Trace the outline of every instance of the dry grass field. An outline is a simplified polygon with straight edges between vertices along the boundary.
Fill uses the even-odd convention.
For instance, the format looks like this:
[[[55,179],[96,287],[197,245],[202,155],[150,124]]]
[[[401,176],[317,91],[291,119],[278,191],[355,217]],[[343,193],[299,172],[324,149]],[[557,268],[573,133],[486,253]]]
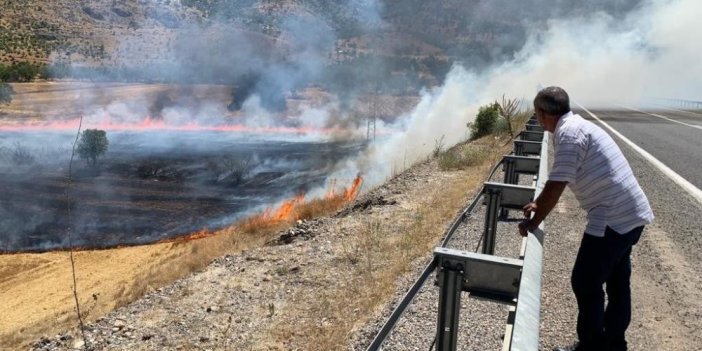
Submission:
[[[214,232],[199,232],[187,237],[164,243],[104,250],[87,250],[74,252],[78,298],[85,321],[92,321],[142,296],[147,292],[156,289],[203,268],[213,259],[228,253],[236,253],[246,249],[262,246],[273,238],[275,234],[298,218],[311,218],[336,212],[356,196],[361,182],[344,191],[322,200],[315,200],[304,203],[283,204],[279,209],[249,218],[225,229]],[[44,335],[51,335],[76,326],[78,322],[73,293],[73,281],[69,250],[36,254],[12,254],[0,255],[0,298],[3,302],[0,313],[0,349],[22,347]]]

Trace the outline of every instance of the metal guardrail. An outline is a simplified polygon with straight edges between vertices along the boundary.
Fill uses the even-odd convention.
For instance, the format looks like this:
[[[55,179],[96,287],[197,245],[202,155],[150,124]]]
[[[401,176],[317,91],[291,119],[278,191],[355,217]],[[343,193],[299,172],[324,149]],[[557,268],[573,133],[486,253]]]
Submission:
[[[514,154],[518,156],[533,155],[540,155],[542,147],[541,147],[543,143],[539,141],[534,141],[514,140]]]
[[[440,280],[450,281],[450,291],[441,290],[448,295],[440,298],[440,308],[448,308],[456,312],[443,319],[439,317],[437,333],[437,350],[448,349],[455,349],[455,332],[442,335],[439,331],[446,329],[445,321],[457,323],[448,329],[457,327],[459,303],[455,304],[463,289],[470,290],[473,296],[488,298],[492,297],[494,301],[509,302],[510,291],[503,289],[510,284],[518,284],[518,291],[514,302],[516,306],[511,308],[503,350],[538,350],[540,309],[543,225],[523,239],[519,259],[498,258],[489,255],[460,252],[445,248],[458,227],[473,210],[490,185],[486,183],[479,194],[473,200],[460,214],[446,232],[441,244],[435,251],[434,257],[395,308],[367,349],[369,351],[378,351],[405,311],[426,281],[437,268],[444,270],[447,262],[458,266],[458,270],[452,269],[455,275],[437,276]],[[543,161],[547,160],[547,147],[540,147],[548,145],[548,135],[542,132],[530,131],[519,135],[519,139],[535,139],[537,135],[542,138],[541,142],[515,140],[515,154],[520,155],[525,154],[523,145],[527,145],[531,154],[539,154]],[[475,267],[488,267],[513,277],[517,268],[520,272],[518,281],[507,282],[496,280],[494,275],[486,275],[476,274]],[[541,162],[539,169],[537,183],[533,193],[535,198],[541,191],[545,182],[547,162]],[[512,156],[506,156],[493,167],[488,178],[492,178],[498,167],[508,160],[507,164],[515,162]],[[472,283],[464,284],[465,267],[472,267]],[[534,174],[532,165],[523,170],[523,174]],[[502,287],[495,290],[490,290],[490,283]],[[538,150],[533,144],[539,144]],[[487,239],[483,245],[489,245]],[[512,174],[510,180],[516,179]],[[446,261],[447,256],[452,261]],[[534,121],[527,122],[533,125]],[[518,144],[521,150],[517,150]],[[448,306],[444,306],[448,300]]]
[[[517,303],[509,346],[506,350],[515,351],[533,351],[538,350],[540,321],[540,304],[541,290],[544,226],[543,221],[537,229],[529,233],[523,241],[521,256],[524,260],[519,292],[517,299]],[[549,135],[544,133],[543,146],[541,152],[541,163],[536,184],[535,198],[539,196],[545,185],[547,177],[548,159],[548,151]]]
[[[439,289],[439,311],[437,325],[436,343],[438,351],[454,351],[458,348],[456,342],[459,329],[459,318],[461,302],[461,292],[468,292],[472,298],[478,298],[498,303],[511,305],[508,315],[503,350],[538,350],[541,284],[543,226],[536,234],[530,233],[522,241],[519,259],[494,256],[496,238],[497,212],[509,209],[520,209],[536,197],[536,188],[512,184],[487,182],[484,185],[486,196],[486,211],[482,254],[439,248],[435,249],[434,255],[439,259],[437,277]],[[547,164],[547,147],[542,147],[538,167],[539,178],[537,182],[541,187],[545,183]],[[515,160],[513,156],[505,156],[504,161],[506,173],[505,178],[517,182],[516,174],[510,175],[507,172],[515,172]],[[533,167],[522,166],[528,175],[536,173]],[[544,142],[544,133],[540,133]]]
[[[656,99],[664,103],[671,104],[676,107],[683,108],[698,109],[702,109],[702,101],[683,99],[661,98],[663,99]]]
[[[439,261],[434,257],[427,265],[422,272],[419,277],[400,301],[379,331],[376,336],[368,347],[366,351],[376,351],[381,350],[381,347],[387,337],[394,328],[396,324],[421,288],[436,269]],[[457,229],[467,216],[471,213],[482,197],[485,189],[483,187],[470,204],[462,210],[460,214],[444,234],[444,238],[441,243],[440,247],[445,247],[448,243]],[[489,174],[488,179],[492,178],[500,165],[501,161],[494,165]]]

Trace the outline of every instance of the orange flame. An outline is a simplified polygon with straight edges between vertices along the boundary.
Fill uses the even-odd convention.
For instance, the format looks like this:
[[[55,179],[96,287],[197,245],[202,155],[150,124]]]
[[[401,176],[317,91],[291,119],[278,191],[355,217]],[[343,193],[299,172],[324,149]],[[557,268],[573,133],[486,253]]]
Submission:
[[[309,126],[295,127],[278,126],[260,127],[250,127],[240,124],[229,124],[203,125],[195,121],[182,124],[170,124],[163,120],[147,117],[140,121],[134,122],[122,122],[113,120],[110,116],[105,116],[99,120],[84,121],[84,128],[95,128],[110,131],[170,131],[193,132],[230,132],[276,134],[287,134],[332,133],[342,131],[338,128],[318,128]],[[79,124],[79,118],[74,119],[47,121],[26,121],[21,123],[8,121],[0,122],[0,131],[22,132],[53,131],[63,132],[75,130]]]
[[[295,211],[298,206],[304,202],[304,194],[298,194],[295,198],[285,201],[281,205],[276,211],[272,212],[270,208],[265,211],[263,215],[263,220],[274,221],[288,221],[296,219],[295,216]]]
[[[360,191],[361,186],[363,182],[362,178],[359,173],[352,183],[352,186],[345,190],[344,195],[344,199],[347,203],[348,202],[354,201]]]
[[[349,188],[344,188],[341,192],[337,193],[336,188],[336,180],[330,181],[330,189],[322,199],[311,199],[305,202],[305,194],[300,194],[293,198],[284,202],[276,209],[268,208],[262,214],[250,217],[242,222],[241,227],[245,232],[253,232],[261,228],[273,227],[278,224],[289,222],[303,218],[308,218],[312,207],[321,205],[319,203],[324,203],[323,207],[328,209],[337,210],[346,204],[354,200],[360,191],[363,180],[360,173],[354,180]]]
[[[303,218],[309,218],[304,216],[306,206],[314,206],[316,202],[323,202],[327,205],[326,208],[333,210],[337,210],[354,200],[359,193],[363,182],[363,177],[359,174],[348,188],[344,188],[341,192],[337,193],[335,187],[337,181],[333,180],[330,183],[330,189],[324,198],[305,201],[305,194],[298,194],[293,198],[283,202],[275,211],[271,208],[266,209],[263,213],[248,218],[230,227],[215,231],[211,231],[206,228],[187,235],[165,239],[155,242],[158,243],[168,243],[190,241],[210,237],[222,233],[231,231],[232,228],[246,232],[254,232],[260,229],[271,228]],[[133,245],[118,245],[110,247],[104,247],[100,249],[128,247]],[[90,248],[79,247],[72,249],[75,251],[94,250]],[[0,251],[0,254],[10,253]],[[66,251],[69,249],[57,250],[60,251]]]

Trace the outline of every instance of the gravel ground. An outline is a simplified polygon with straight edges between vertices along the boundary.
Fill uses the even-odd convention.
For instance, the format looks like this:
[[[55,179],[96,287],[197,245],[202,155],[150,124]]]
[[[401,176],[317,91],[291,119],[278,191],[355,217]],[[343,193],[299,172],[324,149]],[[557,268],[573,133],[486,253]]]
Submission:
[[[633,314],[628,336],[629,350],[697,350],[701,348],[702,338],[698,332],[702,326],[702,284],[700,276],[702,237],[699,215],[702,206],[626,145],[619,143],[636,176],[651,202],[656,218],[655,222],[648,226],[640,242],[634,249],[632,256],[632,306]],[[556,346],[569,344],[576,340],[576,328],[577,305],[570,286],[570,275],[586,222],[585,213],[579,206],[572,192],[567,189],[561,199],[545,222],[546,234],[544,245],[540,340],[540,350],[550,350]],[[438,304],[438,289],[430,278],[384,345],[384,350],[430,350],[435,333]],[[463,295],[461,312],[459,342],[459,350],[500,350],[507,311],[504,306],[467,298]],[[483,231],[484,206],[478,206],[455,235],[449,246],[466,250],[475,250],[478,235]],[[353,343],[353,350],[363,350],[414,280],[404,277],[391,305],[372,323],[367,326]],[[519,242],[515,222],[499,222],[496,255],[514,257],[518,256]],[[417,263],[415,278],[427,262]],[[493,179],[501,179],[498,173]],[[513,212],[512,217],[520,215]]]

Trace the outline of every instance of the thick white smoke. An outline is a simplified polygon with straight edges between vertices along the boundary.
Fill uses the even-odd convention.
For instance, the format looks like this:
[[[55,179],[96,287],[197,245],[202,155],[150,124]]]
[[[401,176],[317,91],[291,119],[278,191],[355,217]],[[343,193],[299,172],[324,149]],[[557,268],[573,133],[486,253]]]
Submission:
[[[652,98],[679,98],[698,99],[702,83],[702,46],[699,42],[699,20],[702,16],[702,2],[694,0],[661,0],[647,2],[622,18],[616,18],[604,13],[593,13],[582,17],[550,20],[545,29],[533,28],[525,45],[510,61],[494,65],[490,69],[480,72],[470,72],[460,66],[455,66],[448,75],[443,86],[424,94],[419,106],[403,121],[404,132],[383,141],[370,150],[365,158],[349,172],[366,169],[370,183],[382,181],[394,171],[429,154],[442,136],[445,145],[451,145],[465,139],[467,131],[466,124],[472,121],[480,105],[493,101],[504,95],[514,98],[525,98],[529,105],[539,86],[557,85],[567,90],[573,100],[593,106],[604,106],[612,104],[641,104]]]
[[[634,104],[643,102],[647,99],[664,97],[694,98],[702,84],[702,68],[699,64],[699,59],[702,55],[702,46],[695,42],[699,18],[702,14],[702,3],[691,0],[660,0],[646,3],[623,18],[614,18],[600,13],[587,17],[552,21],[545,32],[533,34],[516,59],[492,70],[482,78],[486,92],[497,94],[504,92],[514,96],[533,93],[536,85],[559,85],[566,89],[574,100],[594,104]]]

